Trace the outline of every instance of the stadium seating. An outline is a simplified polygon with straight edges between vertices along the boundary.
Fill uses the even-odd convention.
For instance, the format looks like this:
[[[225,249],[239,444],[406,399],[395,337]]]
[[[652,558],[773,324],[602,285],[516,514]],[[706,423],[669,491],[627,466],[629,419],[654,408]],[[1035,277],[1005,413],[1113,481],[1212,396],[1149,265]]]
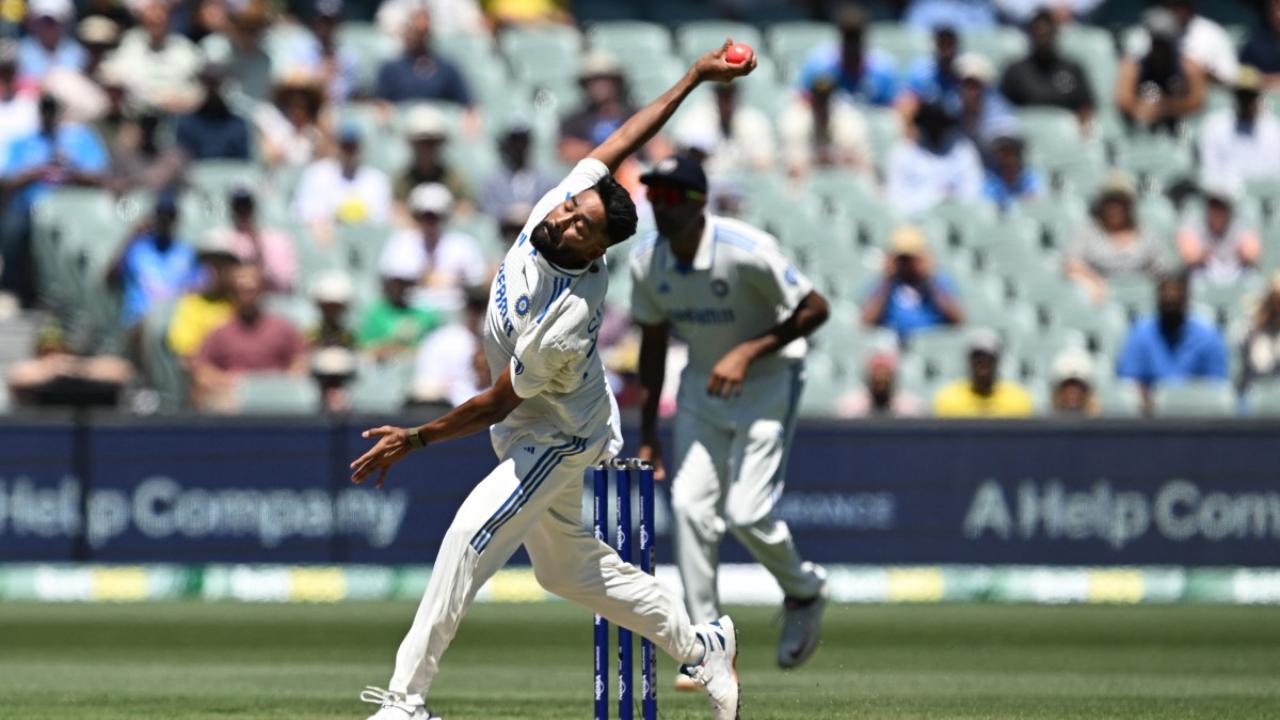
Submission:
[[[240,413],[278,415],[308,415],[318,413],[320,409],[320,397],[318,387],[310,377],[273,373],[254,373],[241,376],[236,386],[235,406]]]
[[[1166,384],[1158,386],[1154,392],[1153,407],[1155,414],[1162,417],[1229,417],[1237,413],[1237,399],[1229,383],[1212,381],[1195,381],[1184,383]]]

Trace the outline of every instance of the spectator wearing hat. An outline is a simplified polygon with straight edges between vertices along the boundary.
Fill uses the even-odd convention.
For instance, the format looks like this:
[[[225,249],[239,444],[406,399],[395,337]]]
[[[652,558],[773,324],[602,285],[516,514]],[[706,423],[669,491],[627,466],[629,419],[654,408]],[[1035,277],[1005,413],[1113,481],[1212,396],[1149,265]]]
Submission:
[[[331,150],[330,121],[320,77],[301,69],[287,73],[276,79],[272,88],[271,102],[259,104],[253,118],[258,134],[260,154],[264,163],[273,167],[301,168]]]
[[[418,347],[414,368],[412,396],[415,402],[444,404],[458,406],[475,396],[490,383],[488,364],[484,356],[481,338],[488,305],[488,287],[480,286],[466,289],[464,313],[457,319],[429,333]]]
[[[230,410],[229,402],[236,384],[243,375],[251,373],[284,373],[303,375],[308,368],[305,342],[298,330],[287,320],[264,311],[262,305],[264,285],[260,270],[250,265],[240,265],[231,272],[231,302],[233,313],[230,319],[207,336],[191,359],[193,404],[199,409]]]
[[[354,297],[354,289],[351,279],[345,272],[338,270],[328,270],[318,276],[311,285],[309,295],[316,307],[319,319],[317,324],[306,331],[306,338],[311,348],[339,347],[351,349],[356,346],[355,336],[350,328],[348,317]]]
[[[7,379],[10,394],[16,406],[36,406],[113,407],[117,405],[121,392],[134,378],[134,368],[127,360],[100,347],[94,347],[94,342],[78,338],[59,322],[51,319],[38,332],[33,357],[18,361],[8,368]]]
[[[993,164],[988,145],[997,134],[1017,124],[1017,120],[1007,102],[992,85],[995,69],[985,57],[972,53],[965,53],[955,60],[955,72],[958,79],[958,104],[957,117],[960,133],[972,142],[982,155],[984,165],[989,166]]]
[[[308,165],[300,177],[293,205],[295,215],[311,226],[313,236],[323,244],[332,238],[333,224],[338,223],[350,224],[363,223],[385,224],[390,220],[392,199],[390,182],[385,173],[374,167],[363,164],[360,132],[351,127],[343,127],[338,134],[338,152],[336,157],[319,159]]]
[[[1206,97],[1206,78],[1203,69],[1187,56],[1180,42],[1180,29],[1174,15],[1162,6],[1146,10],[1143,16],[1143,25],[1150,40],[1143,53],[1130,55],[1121,61],[1116,78],[1114,103],[1129,124],[1145,130],[1175,134],[1181,126],[1182,120],[1201,111]]]
[[[778,123],[782,160],[789,175],[803,177],[816,168],[833,168],[848,169],[870,178],[874,172],[873,157],[866,121],[862,112],[850,99],[838,93],[833,76],[820,75],[813,78],[806,94],[797,94],[783,113]]]
[[[358,360],[355,353],[349,348],[340,346],[326,346],[314,351],[310,355],[309,365],[311,374],[320,390],[322,406],[327,413],[345,413],[351,410],[351,401],[347,387],[357,374]]]
[[[170,31],[170,3],[166,0],[140,0],[134,7],[140,25],[124,33],[119,46],[103,63],[113,65],[131,95],[145,106],[170,113],[188,112],[202,100],[201,90],[195,79],[205,59],[196,45],[181,35]]]
[[[708,176],[713,179],[725,177],[743,172],[752,172],[771,169],[775,161],[773,149],[776,144],[770,120],[761,109],[741,104],[739,85],[732,83],[713,84],[714,98],[689,106],[675,126],[674,135],[677,143],[687,149],[700,146],[706,156],[702,163]]]
[[[200,287],[183,295],[176,304],[170,321],[167,335],[169,347],[175,355],[184,359],[196,352],[209,334],[226,322],[232,316],[231,293],[231,273],[240,263],[240,258],[235,251],[235,243],[226,229],[217,229],[206,232],[196,247],[197,258],[203,270],[203,279]]]
[[[972,201],[981,200],[983,187],[983,168],[978,150],[960,131],[957,119],[937,103],[924,103],[917,112],[915,119],[915,136],[898,139],[890,152],[886,173],[886,194],[891,203],[901,212],[909,216],[919,215],[945,200]]]
[[[1139,227],[1135,210],[1136,192],[1132,178],[1122,171],[1114,171],[1104,183],[1091,208],[1092,222],[1081,230],[1066,253],[1066,271],[1069,277],[1078,282],[1095,302],[1103,302],[1107,293],[1107,280],[1113,276],[1142,275],[1154,278],[1166,271],[1167,261],[1160,241]]]
[[[405,118],[405,133],[411,149],[410,164],[395,184],[395,199],[401,203],[407,202],[410,193],[418,186],[427,183],[436,183],[444,185],[456,199],[464,200],[470,197],[469,186],[465,177],[445,160],[445,148],[449,140],[449,130],[443,114],[437,109],[428,105],[416,105],[410,109]]]
[[[572,165],[586,157],[589,152],[623,124],[636,111],[628,100],[625,80],[617,59],[603,50],[593,50],[585,56],[579,68],[578,81],[583,93],[584,105],[564,118],[560,128],[559,152],[563,162]]]
[[[1076,417],[1096,416],[1099,411],[1099,405],[1094,395],[1095,379],[1094,364],[1088,352],[1080,348],[1065,348],[1053,360],[1050,403],[1054,415]]]
[[[122,31],[131,28],[136,23],[135,16],[128,6],[135,3],[130,3],[119,0],[81,0],[76,3],[79,8],[78,16],[83,20],[94,17],[99,17],[111,21],[118,30]]]
[[[499,166],[484,183],[480,191],[479,206],[481,211],[496,221],[500,221],[506,209],[516,204],[532,206],[557,184],[555,178],[543,170],[532,165],[530,161],[532,128],[526,123],[518,120],[509,123],[498,142],[498,149],[501,162]]]
[[[71,0],[31,0],[28,5],[27,36],[19,41],[19,64],[22,74],[38,83],[52,70],[58,67],[81,72],[85,67],[87,58],[84,48],[67,31],[67,25],[74,19],[75,9]]]
[[[918,227],[903,226],[893,230],[883,274],[870,291],[863,305],[862,320],[868,326],[882,326],[893,330],[902,337],[930,328],[963,323],[964,317],[955,286],[950,279],[935,272],[926,237]]]
[[[901,390],[897,387],[898,355],[891,347],[872,350],[867,356],[863,376],[864,384],[840,398],[837,409],[839,416],[849,418],[872,418],[915,417],[924,414],[925,406],[920,398],[909,392]]]
[[[1251,66],[1242,66],[1233,84],[1234,106],[1209,113],[1200,126],[1198,142],[1201,176],[1205,182],[1218,185],[1242,187],[1247,181],[1280,179],[1280,120],[1272,113],[1263,111],[1261,97],[1263,78],[1257,69]]]
[[[1203,213],[1188,218],[1178,232],[1177,245],[1181,261],[1191,274],[1191,278],[1194,284],[1227,285],[1238,283],[1246,273],[1256,270],[1261,260],[1263,245],[1258,233],[1236,212],[1237,196],[1232,186],[1210,185],[1204,189],[1205,206]]]
[[[935,416],[945,418],[1019,418],[1032,416],[1035,405],[1028,391],[1016,382],[999,379],[999,369],[1002,347],[998,336],[990,329],[980,328],[973,331],[969,339],[968,377],[945,385],[933,397],[933,411]]]
[[[1014,105],[1020,107],[1033,107],[1044,106],[1061,108],[1074,112],[1081,126],[1087,127],[1091,122],[1096,106],[1093,90],[1081,65],[1061,55],[1057,45],[1058,21],[1049,9],[1038,10],[1027,26],[1030,51],[1026,57],[1011,64],[1005,69],[1000,82],[1000,94]]]
[[[1241,50],[1239,57],[1242,64],[1254,67],[1261,73],[1261,85],[1268,90],[1280,87],[1280,0],[1264,0],[1258,9],[1260,15],[1259,22],[1254,25],[1247,41]]]
[[[1016,119],[995,130],[988,144],[991,157],[990,167],[987,171],[984,186],[984,195],[1002,211],[1006,211],[1016,202],[1041,196],[1045,188],[1043,178],[1039,172],[1026,166],[1024,158],[1025,143]]]
[[[162,145],[163,136],[161,118],[155,110],[144,107],[130,96],[117,67],[108,63],[99,66],[95,79],[106,97],[106,110],[92,126],[106,144],[110,157],[111,172],[107,177],[108,187],[117,194],[124,194],[140,188],[152,191],[159,191],[169,186],[180,172],[185,162],[180,153],[167,151]]]
[[[229,104],[225,92],[227,66],[217,62],[207,62],[200,71],[198,76],[204,98],[192,112],[178,117],[174,124],[175,144],[186,161],[198,161],[218,159],[247,160],[251,159],[251,135],[249,125]]]
[[[802,92],[809,92],[818,77],[829,77],[836,91],[858,102],[884,106],[892,105],[899,93],[898,71],[891,57],[879,50],[867,47],[866,40],[868,17],[859,7],[851,5],[840,10],[835,20],[841,37],[837,43],[817,48],[803,61],[797,84]]]
[[[401,242],[389,244],[380,261],[379,268],[382,284],[382,296],[366,309],[358,325],[356,336],[359,349],[372,355],[379,361],[406,354],[414,350],[425,335],[442,324],[442,318],[436,310],[411,303],[412,292],[426,272],[425,255],[417,246]]]
[[[338,39],[338,30],[343,21],[344,0],[317,0],[312,7],[309,26],[311,33],[299,32],[281,42],[278,55],[283,58],[282,67],[286,72],[304,72],[319,79],[328,101],[336,103],[341,103],[351,99],[357,88],[359,62],[357,57],[347,48],[340,46]],[[402,22],[397,24],[397,28],[405,26]]]
[[[95,132],[86,126],[64,120],[61,103],[49,95],[43,95],[38,106],[39,124],[35,132],[16,138],[10,145],[0,177],[0,187],[9,200],[0,219],[0,266],[0,288],[14,290],[26,304],[34,300],[34,288],[29,267],[29,247],[32,206],[54,188],[65,186],[100,186],[108,169],[108,153]]]
[[[34,133],[39,126],[38,95],[28,84],[21,82],[18,76],[18,56],[16,43],[12,40],[0,39],[0,167],[2,167],[11,143],[17,139]]]
[[[178,209],[174,197],[167,193],[157,197],[151,221],[125,239],[108,266],[106,280],[110,286],[122,288],[123,294],[121,325],[129,329],[142,320],[150,309],[164,303],[174,301],[184,293],[197,288],[202,277],[195,250],[176,235]]]
[[[231,237],[237,254],[244,263],[258,268],[263,278],[265,291],[275,293],[290,293],[298,284],[298,260],[293,241],[288,235],[278,229],[261,227],[257,220],[257,204],[252,191],[244,187],[237,187],[232,190],[229,197],[229,206],[231,218]]]
[[[1253,313],[1249,330],[1239,346],[1242,372],[1241,377],[1241,392],[1246,391],[1254,381],[1280,379],[1280,272],[1272,275],[1265,294],[1259,301]]]
[[[417,227],[399,232],[389,242],[383,253],[383,266],[394,258],[414,258],[411,265],[423,268],[417,283],[422,286],[413,299],[422,304],[441,309],[458,309],[463,305],[465,287],[487,286],[490,276],[490,267],[476,239],[460,231],[446,229],[454,208],[453,198],[446,187],[436,183],[428,183],[419,186],[410,194],[408,206]]]
[[[431,44],[432,21],[430,12],[422,5],[409,13],[404,32],[404,54],[386,62],[378,71],[375,95],[383,100],[395,103],[414,101],[437,101],[450,102],[469,107],[472,102],[471,92],[462,74],[454,64],[436,53]]]
[[[1156,285],[1156,315],[1140,319],[1134,324],[1122,347],[1117,362],[1117,375],[1140,384],[1145,409],[1151,410],[1152,392],[1158,385],[1193,380],[1220,380],[1225,382],[1228,378],[1228,361],[1224,340],[1214,325],[1191,315],[1188,311],[1189,298],[1187,274],[1163,275]]]
[[[1211,79],[1219,83],[1230,84],[1238,73],[1238,57],[1234,41],[1222,26],[1198,13],[1198,4],[1196,0],[1161,0],[1157,4],[1159,10],[1168,14],[1172,21],[1172,33],[1183,57],[1192,62]],[[1164,32],[1163,28],[1154,29],[1144,21],[1143,25],[1131,32],[1125,42],[1125,51],[1128,57],[1136,60],[1145,57],[1158,41],[1155,35]]]
[[[120,28],[112,19],[99,15],[86,16],[77,26],[76,34],[85,51],[85,62],[81,70],[85,76],[91,78],[95,77],[103,59],[118,45],[120,38]]]

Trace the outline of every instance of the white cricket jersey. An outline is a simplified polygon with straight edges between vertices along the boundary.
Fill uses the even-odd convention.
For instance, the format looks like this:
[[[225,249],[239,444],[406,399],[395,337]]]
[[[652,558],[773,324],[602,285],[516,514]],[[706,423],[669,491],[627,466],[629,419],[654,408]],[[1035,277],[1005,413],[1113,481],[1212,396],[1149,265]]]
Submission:
[[[708,376],[714,366],[730,349],[747,340],[756,338],[791,316],[814,285],[785,258],[773,236],[738,220],[709,215],[691,266],[682,266],[671,251],[667,240],[654,232],[632,252],[632,316],[639,324],[652,325],[669,323],[674,334],[689,344],[689,362],[686,372],[699,379]],[[803,359],[807,349],[806,341],[800,337],[774,353],[754,362],[749,373],[757,376],[789,368]]]
[[[622,443],[616,403],[605,378],[603,363],[595,345],[603,317],[608,276],[603,257],[594,269],[570,270],[553,265],[532,247],[531,232],[559,203],[591,187],[608,174],[607,166],[590,157],[579,162],[561,184],[541,198],[504,259],[493,282],[483,336],[485,354],[494,378],[510,367],[514,390],[524,400],[505,420],[491,428],[491,438],[498,456],[505,456],[511,443],[520,435],[531,434],[538,437],[572,436],[595,440],[607,438],[606,456],[618,453]]]

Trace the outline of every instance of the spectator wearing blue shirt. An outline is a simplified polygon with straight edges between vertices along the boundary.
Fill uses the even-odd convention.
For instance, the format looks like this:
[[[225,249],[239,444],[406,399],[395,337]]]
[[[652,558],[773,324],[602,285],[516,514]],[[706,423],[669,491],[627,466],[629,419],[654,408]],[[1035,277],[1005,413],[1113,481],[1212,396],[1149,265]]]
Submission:
[[[166,194],[157,198],[152,219],[148,225],[125,240],[107,271],[107,284],[123,289],[123,300],[121,323],[125,328],[131,328],[141,321],[151,308],[168,301],[174,301],[184,293],[200,286],[201,274],[194,248],[176,238],[177,207],[173,196]]]
[[[94,131],[83,125],[64,122],[61,116],[61,106],[54,97],[46,95],[41,98],[38,108],[39,126],[35,132],[18,138],[11,143],[0,180],[0,184],[9,198],[0,226],[0,256],[3,260],[3,271],[0,275],[0,288],[13,289],[26,304],[34,300],[34,289],[29,268],[30,210],[34,203],[53,188],[66,185],[101,186],[109,163],[106,149]]]
[[[175,124],[175,143],[188,160],[230,159],[237,160],[249,160],[251,156],[251,132],[248,123],[231,109],[222,91],[228,67],[220,63],[206,62],[199,74],[199,80],[204,93],[204,100],[193,112],[179,117]]]
[[[85,67],[87,57],[85,51],[76,40],[66,32],[66,25],[74,16],[74,9],[71,0],[32,0],[29,5],[28,35],[21,40],[19,46],[19,59],[22,75],[37,82],[42,81],[51,69],[62,68],[79,71]]]
[[[988,151],[989,142],[1003,129],[1018,123],[1017,119],[1007,102],[993,86],[995,69],[985,57],[972,53],[963,53],[954,62],[955,74],[959,80],[957,117],[960,133],[970,140],[981,152],[984,164],[989,167],[993,165],[994,158]]]
[[[446,101],[469,107],[472,102],[471,93],[461,73],[455,65],[436,54],[431,46],[431,16],[424,7],[411,13],[405,31],[403,55],[385,63],[378,72],[375,94],[378,98],[395,103],[411,101]]]
[[[1040,196],[1044,191],[1044,182],[1040,173],[1025,166],[1024,158],[1024,138],[1016,125],[1010,125],[995,134],[989,143],[992,159],[992,166],[987,172],[984,185],[984,195],[1003,211],[1007,210],[1014,202]]]
[[[928,30],[944,26],[954,27],[963,31],[992,28],[996,23],[995,11],[991,0],[911,0],[904,14],[904,21],[909,25]]]
[[[894,61],[886,54],[866,47],[867,16],[858,8],[850,7],[841,11],[836,19],[841,38],[838,44],[820,47],[807,57],[801,68],[797,86],[803,91],[812,86],[816,77],[827,75],[835,78],[837,89],[856,100],[882,106],[892,105],[899,94],[899,79]]]
[[[890,240],[889,255],[883,278],[873,287],[863,307],[863,321],[865,325],[888,327],[904,338],[918,331],[939,326],[963,323],[963,312],[954,286],[949,279],[934,273],[926,237],[920,229],[912,226],[902,226],[894,231]]]
[[[899,96],[898,105],[905,118],[909,121],[914,117],[915,111],[921,102],[931,102],[940,104],[950,112],[958,114],[960,109],[960,79],[956,73],[954,64],[959,54],[959,38],[956,30],[948,25],[933,30],[934,52],[931,56],[923,56],[915,59],[908,68],[905,77],[906,91]]]
[[[1155,316],[1139,320],[1131,330],[1120,353],[1117,365],[1117,375],[1136,382],[1141,386],[1145,405],[1149,410],[1153,389],[1160,384],[1206,379],[1227,381],[1228,375],[1228,358],[1223,338],[1214,326],[1188,314],[1188,280],[1185,274],[1164,276],[1157,284],[1157,312]]]

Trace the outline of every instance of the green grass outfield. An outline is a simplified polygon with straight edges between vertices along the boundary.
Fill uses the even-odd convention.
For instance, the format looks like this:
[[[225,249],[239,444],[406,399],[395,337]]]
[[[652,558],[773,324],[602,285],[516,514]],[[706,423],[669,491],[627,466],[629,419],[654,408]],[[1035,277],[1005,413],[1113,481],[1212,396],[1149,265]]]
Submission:
[[[742,644],[743,716],[746,720],[832,718],[1160,718],[1280,718],[1280,608],[1181,606],[1140,607],[920,605],[833,607],[829,613],[825,643],[813,661],[800,671],[785,673],[774,668],[772,610],[739,608]],[[0,718],[7,720],[136,720],[363,719],[371,707],[355,699],[364,684],[386,684],[395,650],[414,609],[410,604],[260,605],[186,602],[118,605],[0,603]],[[591,713],[590,615],[564,602],[536,605],[483,605],[475,607],[447,656],[431,701],[447,720],[587,718]],[[661,717],[670,720],[707,717],[702,696],[672,692],[673,665],[664,657],[660,678]]]

